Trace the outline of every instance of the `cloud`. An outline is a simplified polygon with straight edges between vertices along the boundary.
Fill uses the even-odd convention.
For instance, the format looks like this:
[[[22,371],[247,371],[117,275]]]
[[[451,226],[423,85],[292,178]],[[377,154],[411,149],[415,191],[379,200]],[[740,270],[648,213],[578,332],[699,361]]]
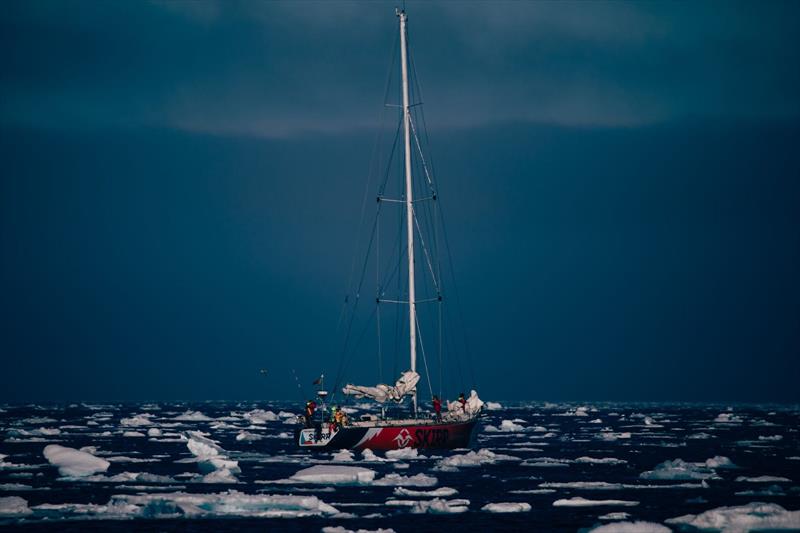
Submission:
[[[70,4],[13,3],[0,23],[6,51],[0,82],[0,123],[52,128],[161,127],[211,134],[277,138],[375,128],[381,123],[382,102],[396,30],[392,3],[262,2],[130,2]],[[746,3],[593,3],[446,2],[409,4],[412,51],[431,123],[440,128],[470,128],[511,121],[583,127],[632,127],[702,116],[742,118],[796,118],[800,113],[800,75],[794,67],[800,60],[800,38],[796,31],[800,9],[795,3],[750,4]]]

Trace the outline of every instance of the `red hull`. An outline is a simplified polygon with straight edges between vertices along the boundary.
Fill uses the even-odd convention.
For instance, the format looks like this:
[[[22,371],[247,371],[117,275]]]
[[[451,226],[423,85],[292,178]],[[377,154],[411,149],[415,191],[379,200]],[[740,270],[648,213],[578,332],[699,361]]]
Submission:
[[[298,443],[301,448],[324,450],[332,450],[345,449],[382,451],[406,448],[433,449],[449,449],[469,447],[471,442],[476,423],[475,419],[463,422],[397,425],[376,425],[371,427],[353,426],[342,427],[332,435],[326,432],[317,436],[312,429],[298,431]]]

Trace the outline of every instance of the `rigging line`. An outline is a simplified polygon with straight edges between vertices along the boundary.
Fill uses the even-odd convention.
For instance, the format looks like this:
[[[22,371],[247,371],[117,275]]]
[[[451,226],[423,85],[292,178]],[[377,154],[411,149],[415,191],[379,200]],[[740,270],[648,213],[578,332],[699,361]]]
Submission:
[[[400,120],[399,120],[391,150],[386,166],[386,171],[381,186],[378,191],[378,197],[381,198],[384,194],[386,185],[388,181],[389,176],[391,172],[391,167],[398,144],[402,123],[402,116]]]
[[[426,380],[429,386],[430,397],[433,397],[433,393],[431,384],[430,373],[429,373],[426,355],[422,338],[421,329],[419,325],[419,320],[415,313],[415,322],[419,340],[419,344],[421,351],[426,373]]]
[[[457,310],[466,353],[469,361],[469,365],[473,388],[475,388],[474,368],[471,350],[470,351],[469,346],[461,302],[457,284],[456,282],[455,273],[446,225],[441,201],[439,201],[439,210],[443,236],[448,259],[456,305]]]
[[[434,187],[432,179],[428,171],[425,158],[423,154],[421,146],[416,131],[413,120],[409,116],[409,121],[417,149],[419,153],[421,164],[427,181],[432,194],[435,199],[436,191]]]
[[[375,220],[373,223],[372,231],[364,261],[358,286],[355,297],[355,301],[348,325],[343,347],[342,352],[342,357],[346,354],[353,322],[356,315],[356,310],[360,299],[361,289],[362,289],[369,257],[375,237],[375,234],[377,223],[381,208],[381,204],[379,202],[378,205]],[[342,365],[341,356],[337,374],[336,382],[337,384],[341,377]]]
[[[346,359],[346,362],[343,368],[342,376],[337,376],[333,389],[331,392],[331,402],[336,396],[339,390],[339,386],[341,383],[341,378],[355,355],[363,340],[368,330],[371,329],[372,321],[376,313],[376,309],[373,309],[359,337],[350,354]]]
[[[422,131],[424,135],[424,142],[426,150],[430,157],[430,167],[432,176],[436,176],[435,166],[433,160],[432,152],[430,149],[430,141],[427,129],[424,109],[421,105],[418,112],[421,119],[422,127]],[[411,64],[411,68],[413,75],[415,94],[418,97],[419,101],[423,101],[423,97],[415,62],[411,49],[409,49],[409,60]],[[415,117],[418,111],[414,109]]]
[[[382,376],[382,344],[381,333],[380,310],[379,300],[381,291],[380,282],[380,217],[376,217],[376,222],[377,226],[376,231],[376,290],[377,294],[376,298],[377,302],[376,307],[376,321],[377,335],[378,351],[377,349],[378,365],[379,383],[383,381]]]
[[[428,250],[425,244],[425,241],[421,231],[415,209],[412,212],[416,229],[418,234],[420,238],[420,243],[424,253],[426,259],[426,263],[431,274],[432,280],[437,293],[441,293],[437,279],[436,279],[432,264]]]

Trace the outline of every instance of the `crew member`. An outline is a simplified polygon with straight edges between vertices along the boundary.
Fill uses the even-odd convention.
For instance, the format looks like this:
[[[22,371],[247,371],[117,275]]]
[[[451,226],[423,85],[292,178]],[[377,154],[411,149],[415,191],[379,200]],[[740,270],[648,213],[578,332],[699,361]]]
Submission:
[[[441,422],[441,402],[438,396],[434,395],[433,398],[432,402],[435,413],[435,417],[438,422]]]
[[[345,424],[345,414],[342,409],[338,406],[337,406],[335,410],[334,419],[335,424],[337,429]]]
[[[306,402],[304,418],[305,418],[305,427],[310,429],[313,425],[313,415],[315,411],[316,407],[316,403],[313,399]]]
[[[463,392],[461,392],[458,397],[458,401],[461,405],[462,410],[466,413],[466,400]]]

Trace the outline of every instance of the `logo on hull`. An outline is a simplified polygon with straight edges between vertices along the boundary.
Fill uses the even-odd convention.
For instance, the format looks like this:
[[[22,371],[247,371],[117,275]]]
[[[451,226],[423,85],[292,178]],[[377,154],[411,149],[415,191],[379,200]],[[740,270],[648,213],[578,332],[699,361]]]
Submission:
[[[413,439],[411,435],[407,429],[403,428],[393,440],[397,443],[397,448],[405,448]]]

